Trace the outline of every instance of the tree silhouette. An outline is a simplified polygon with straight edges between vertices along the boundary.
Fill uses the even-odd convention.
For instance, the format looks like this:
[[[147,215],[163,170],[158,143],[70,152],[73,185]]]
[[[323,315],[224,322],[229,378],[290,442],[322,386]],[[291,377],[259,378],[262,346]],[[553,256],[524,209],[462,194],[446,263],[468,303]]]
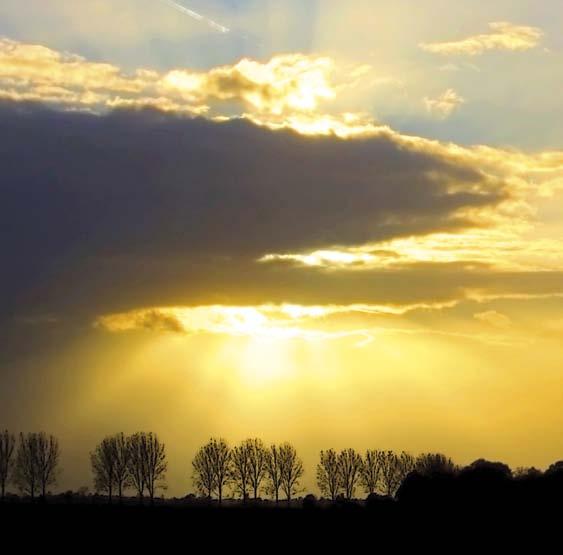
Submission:
[[[165,444],[161,442],[156,434],[150,432],[143,435],[143,442],[142,440],[144,462],[143,466],[145,474],[144,481],[152,504],[154,500],[156,489],[165,487],[163,483],[167,470],[167,465],[165,448]]]
[[[129,486],[131,481],[129,473],[129,454],[128,441],[126,437],[123,433],[119,433],[111,438],[115,460],[114,469],[115,485],[117,489],[117,494],[121,503],[123,495],[123,490]]]
[[[115,445],[111,438],[104,438],[100,444],[96,446],[95,450],[90,455],[91,465],[94,476],[94,481],[96,492],[108,493],[109,502],[112,503],[113,492],[116,481],[116,458]]]
[[[14,435],[5,430],[4,432],[0,433],[0,491],[1,499],[4,500],[6,487],[11,474],[13,465],[16,440]]]
[[[457,471],[457,467],[451,459],[440,453],[423,453],[417,457],[413,468],[420,474],[426,476],[430,476],[442,474],[452,474]]]
[[[58,441],[54,436],[41,433],[20,434],[20,440],[16,458],[16,462],[14,475],[16,483],[21,491],[29,495],[34,499],[38,489],[44,497],[47,492],[47,487],[56,483],[56,474],[60,456]]]
[[[409,453],[403,451],[398,457],[398,467],[399,477],[400,481],[404,480],[410,473],[416,471],[416,459]]]
[[[289,443],[284,443],[279,448],[280,469],[281,479],[281,486],[286,496],[287,502],[289,504],[293,496],[299,492],[299,486],[300,478],[304,475],[304,470],[302,462],[298,456],[294,447]]]
[[[210,500],[216,488],[215,470],[214,469],[211,443],[208,443],[200,448],[196,454],[192,462],[192,479],[197,490],[200,494],[205,496]]]
[[[273,444],[267,451],[266,458],[267,491],[275,501],[277,504],[279,501],[279,493],[282,483],[282,470],[280,448]]]
[[[334,501],[336,498],[340,490],[340,480],[338,462],[338,457],[336,453],[333,449],[328,449],[330,450],[320,452],[320,461],[317,467],[317,484],[322,494]]]
[[[14,472],[14,482],[22,493],[29,495],[34,500],[39,481],[37,459],[37,434],[31,433],[25,435],[20,432],[20,439],[16,456]]]
[[[135,489],[141,503],[143,501],[145,489],[145,467],[144,469],[145,460],[143,450],[143,433],[135,433],[127,439],[128,463],[128,472],[132,485]]]
[[[224,439],[214,439],[211,441],[212,451],[212,461],[215,474],[215,481],[219,502],[222,504],[224,488],[228,485],[231,474],[232,453],[227,443]]]
[[[216,492],[219,502],[222,503],[224,490],[232,478],[232,452],[227,443],[224,439],[216,439],[212,438],[208,443],[199,450],[192,463],[194,474],[193,473],[194,484],[200,493],[206,494],[208,498],[212,497],[213,492]]]
[[[250,469],[249,476],[250,487],[252,488],[254,499],[256,500],[262,483],[266,475],[266,464],[267,452],[263,442],[259,439],[256,438],[247,440],[249,455],[249,465]]]
[[[337,459],[338,471],[338,479],[344,491],[345,497],[350,500],[354,497],[356,487],[360,479],[362,467],[363,465],[361,456],[353,449],[346,449],[339,454]]]
[[[141,432],[133,435],[127,441],[128,449],[128,464],[129,476],[133,485],[137,492],[140,502],[142,502],[146,490],[152,503],[153,501],[157,487],[163,487],[161,482],[165,477],[167,469],[167,464],[164,444],[160,442],[157,435],[151,432],[149,433]]]
[[[56,484],[56,473],[60,458],[60,452],[58,440],[53,436],[40,433],[38,439],[38,456],[39,478],[41,490],[43,497],[46,495],[46,491],[48,486]]]
[[[556,462],[550,465],[546,471],[546,475],[555,475],[555,474],[563,472],[563,461],[556,461]]]
[[[519,480],[523,480],[540,478],[543,474],[542,471],[534,467],[517,467],[513,472],[514,479]]]
[[[383,456],[381,451],[373,450],[367,450],[364,459],[361,471],[361,482],[366,494],[375,494],[378,490],[382,477],[382,458]]]
[[[391,451],[378,451],[381,470],[381,482],[383,491],[389,496],[394,496],[402,482],[410,472],[415,471],[415,460],[413,456],[408,453],[403,452],[398,455]]]
[[[246,502],[248,495],[248,489],[250,484],[251,464],[250,460],[251,456],[251,439],[243,442],[239,445],[233,448],[232,453],[232,469],[231,474],[232,482],[236,492],[240,494],[244,502]]]

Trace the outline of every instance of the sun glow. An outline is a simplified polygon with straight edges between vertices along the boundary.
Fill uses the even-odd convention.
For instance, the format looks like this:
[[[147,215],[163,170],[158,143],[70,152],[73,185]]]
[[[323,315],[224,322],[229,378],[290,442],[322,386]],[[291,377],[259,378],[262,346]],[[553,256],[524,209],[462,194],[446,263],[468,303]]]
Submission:
[[[281,340],[300,339],[310,341],[319,341],[350,336],[360,336],[366,340],[366,332],[362,330],[351,330],[330,331],[323,329],[322,321],[329,316],[348,312],[372,312],[393,313],[394,307],[356,306],[351,307],[337,306],[306,306],[291,304],[274,305],[274,304],[254,306],[224,306],[220,305],[189,307],[159,307],[103,316],[97,319],[96,326],[114,333],[143,330],[184,334],[207,334]]]
[[[418,309],[439,309],[452,306],[451,302],[436,302],[399,305],[371,305],[365,304],[343,305],[322,305],[268,304],[253,306],[227,306],[219,305],[188,307],[157,307],[101,316],[95,321],[95,326],[112,333],[121,333],[145,330],[162,333],[171,333],[188,336],[202,334],[269,340],[300,340],[310,342],[320,342],[350,338],[354,340],[357,347],[362,347],[372,342],[382,329],[356,326],[357,324],[336,324],[334,318],[341,316],[399,316]]]

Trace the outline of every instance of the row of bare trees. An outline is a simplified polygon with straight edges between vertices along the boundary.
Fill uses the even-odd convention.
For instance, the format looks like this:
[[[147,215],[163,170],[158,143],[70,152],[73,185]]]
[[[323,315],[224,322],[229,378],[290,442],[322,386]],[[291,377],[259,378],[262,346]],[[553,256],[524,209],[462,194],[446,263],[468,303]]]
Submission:
[[[354,498],[357,487],[362,487],[366,494],[381,494],[389,496],[394,496],[404,479],[411,473],[415,471],[424,475],[453,472],[456,467],[450,459],[440,454],[421,454],[417,458],[406,452],[396,453],[392,451],[367,450],[363,457],[353,449],[346,449],[340,452],[330,449],[320,453],[320,461],[317,467],[317,484],[322,494],[334,501],[339,495],[349,499]]]
[[[165,446],[154,433],[139,432],[127,437],[122,433],[104,438],[90,455],[92,469],[96,491],[107,494],[110,502],[116,494],[120,501],[126,489],[133,488],[140,500],[147,496],[153,501],[157,489],[164,489],[167,466]]]
[[[300,481],[304,473],[303,464],[294,447],[289,443],[267,446],[260,439],[255,438],[246,440],[232,448],[222,439],[212,439],[199,449],[192,463],[193,473],[193,481],[198,493],[210,499],[215,497],[221,502],[227,489],[230,489],[233,495],[245,500],[251,497],[257,499],[262,492],[278,502],[282,494],[288,502],[300,492]]]
[[[18,439],[8,431],[0,432],[0,490],[1,498],[4,499],[7,486],[12,483],[23,493],[33,498],[38,494],[45,496],[48,488],[56,483],[58,467],[60,459],[60,451],[58,442],[56,438],[43,432],[35,433],[20,434]]]
[[[192,462],[192,475],[194,486],[200,495],[222,501],[226,493],[245,500],[266,495],[278,502],[282,497],[289,501],[300,492],[304,468],[295,448],[289,443],[268,446],[258,438],[248,439],[231,448],[224,439],[213,438],[198,450]],[[455,472],[456,467],[450,459],[440,454],[423,454],[415,457],[405,452],[367,450],[363,456],[352,448],[338,452],[330,449],[321,452],[316,474],[317,484],[323,496],[334,500],[340,496],[352,500],[360,487],[367,494],[379,494],[394,496],[407,475],[414,471],[424,475]],[[122,433],[104,438],[90,455],[96,492],[107,494],[110,501],[116,496],[121,500],[126,490],[132,489],[141,500],[146,496],[153,500],[158,489],[164,489],[167,466],[165,446],[155,433],[140,432],[127,436]],[[55,437],[42,433],[20,434],[18,439],[7,430],[0,434],[0,491],[3,500],[8,483],[12,483],[23,493],[33,499],[37,494],[45,495],[49,487],[56,483],[60,454],[59,444]]]

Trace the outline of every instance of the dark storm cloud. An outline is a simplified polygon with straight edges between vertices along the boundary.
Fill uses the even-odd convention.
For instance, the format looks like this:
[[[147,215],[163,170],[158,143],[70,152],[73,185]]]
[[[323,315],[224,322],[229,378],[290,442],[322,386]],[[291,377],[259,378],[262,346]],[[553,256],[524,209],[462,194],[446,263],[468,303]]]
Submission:
[[[122,111],[103,116],[53,111],[38,106],[6,103],[0,106],[1,220],[3,229],[0,239],[5,268],[1,279],[3,304],[16,308],[19,294],[24,291],[28,301],[41,300],[45,283],[50,282],[49,294],[63,299],[71,288],[75,295],[89,295],[88,286],[99,261],[119,257],[122,269],[134,283],[145,261],[161,257],[195,260],[199,258],[253,260],[265,253],[348,244],[466,226],[468,222],[455,215],[460,208],[493,206],[507,196],[501,184],[491,184],[475,169],[454,164],[445,158],[399,146],[386,136],[345,141],[335,138],[306,138],[290,132],[272,132],[241,121],[215,123],[203,120],[189,120],[148,111]]]

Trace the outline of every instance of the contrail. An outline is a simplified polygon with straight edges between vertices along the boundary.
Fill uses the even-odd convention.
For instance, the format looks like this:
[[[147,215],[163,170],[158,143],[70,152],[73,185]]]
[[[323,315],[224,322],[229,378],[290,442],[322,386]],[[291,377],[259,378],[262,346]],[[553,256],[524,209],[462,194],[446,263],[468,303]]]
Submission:
[[[178,3],[173,0],[160,0],[165,3],[171,7],[189,16],[198,21],[205,23],[212,28],[220,32],[225,34],[230,32],[230,29],[186,7]]]

